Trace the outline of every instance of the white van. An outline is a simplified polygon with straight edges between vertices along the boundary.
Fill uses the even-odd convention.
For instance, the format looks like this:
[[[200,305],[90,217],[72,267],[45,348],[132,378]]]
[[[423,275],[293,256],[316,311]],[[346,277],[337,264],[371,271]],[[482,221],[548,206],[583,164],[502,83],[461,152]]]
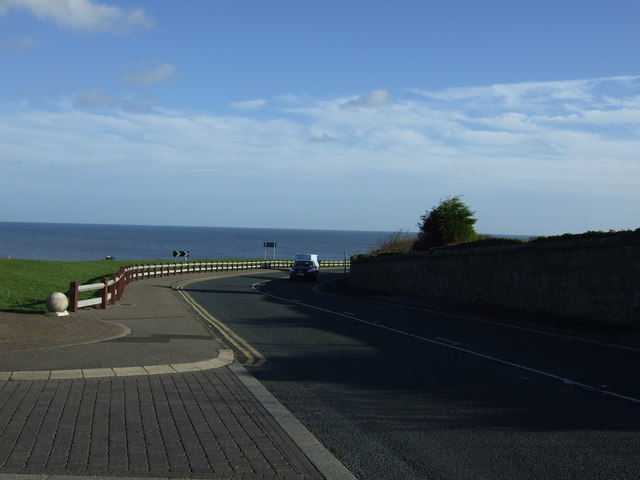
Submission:
[[[294,262],[290,269],[290,280],[296,280],[301,279],[305,280],[316,281],[318,277],[320,267],[318,257],[316,254],[297,253],[295,256]]]

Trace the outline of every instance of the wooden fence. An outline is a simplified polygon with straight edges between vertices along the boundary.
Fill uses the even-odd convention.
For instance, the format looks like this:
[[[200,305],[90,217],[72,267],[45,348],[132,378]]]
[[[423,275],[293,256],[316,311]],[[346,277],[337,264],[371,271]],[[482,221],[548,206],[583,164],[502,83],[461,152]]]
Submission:
[[[269,261],[218,261],[196,262],[181,262],[161,264],[132,265],[121,267],[117,273],[109,277],[102,278],[101,282],[82,285],[75,281],[70,283],[69,310],[76,313],[79,308],[98,305],[104,309],[120,300],[124,292],[126,285],[134,281],[173,275],[210,272],[264,269],[288,269],[292,264],[292,260],[271,260]],[[350,262],[338,261],[320,261],[321,268],[344,268],[349,266]],[[86,299],[79,299],[81,292],[99,292],[98,296]]]

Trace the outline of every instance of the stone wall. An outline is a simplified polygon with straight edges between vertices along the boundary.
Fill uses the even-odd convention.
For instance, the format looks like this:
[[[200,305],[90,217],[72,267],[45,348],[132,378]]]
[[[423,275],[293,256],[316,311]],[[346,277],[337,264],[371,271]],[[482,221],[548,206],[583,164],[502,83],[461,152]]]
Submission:
[[[408,254],[358,258],[352,260],[349,284],[353,288],[370,291],[440,299],[447,299],[572,320],[582,321],[640,325],[640,230],[605,236],[601,238],[490,247],[438,249]]]

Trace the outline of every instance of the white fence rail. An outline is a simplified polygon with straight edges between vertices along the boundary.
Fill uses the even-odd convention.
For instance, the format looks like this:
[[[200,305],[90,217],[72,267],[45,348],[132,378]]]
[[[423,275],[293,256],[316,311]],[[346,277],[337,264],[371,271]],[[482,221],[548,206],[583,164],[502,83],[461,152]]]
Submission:
[[[69,309],[73,312],[77,312],[79,308],[98,305],[105,310],[109,304],[114,305],[123,295],[126,285],[134,281],[173,275],[208,272],[265,269],[287,269],[293,263],[289,260],[272,260],[268,261],[221,261],[187,262],[122,266],[119,271],[110,277],[103,278],[101,282],[81,285],[77,282],[70,282],[70,305]],[[338,261],[320,261],[321,268],[344,268],[349,266],[350,262]],[[98,292],[98,296],[86,299],[79,299],[81,292]]]

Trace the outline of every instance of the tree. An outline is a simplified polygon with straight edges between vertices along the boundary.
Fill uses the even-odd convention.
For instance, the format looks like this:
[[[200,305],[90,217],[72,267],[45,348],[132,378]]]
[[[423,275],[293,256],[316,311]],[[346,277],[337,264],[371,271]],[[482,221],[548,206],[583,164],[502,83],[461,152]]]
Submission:
[[[427,250],[433,247],[450,245],[474,240],[477,236],[474,227],[476,220],[474,217],[475,212],[471,211],[469,207],[461,200],[460,196],[453,196],[441,201],[439,205],[435,207],[429,212],[420,217],[422,222],[418,223],[419,230],[418,239],[414,245],[414,250]]]

